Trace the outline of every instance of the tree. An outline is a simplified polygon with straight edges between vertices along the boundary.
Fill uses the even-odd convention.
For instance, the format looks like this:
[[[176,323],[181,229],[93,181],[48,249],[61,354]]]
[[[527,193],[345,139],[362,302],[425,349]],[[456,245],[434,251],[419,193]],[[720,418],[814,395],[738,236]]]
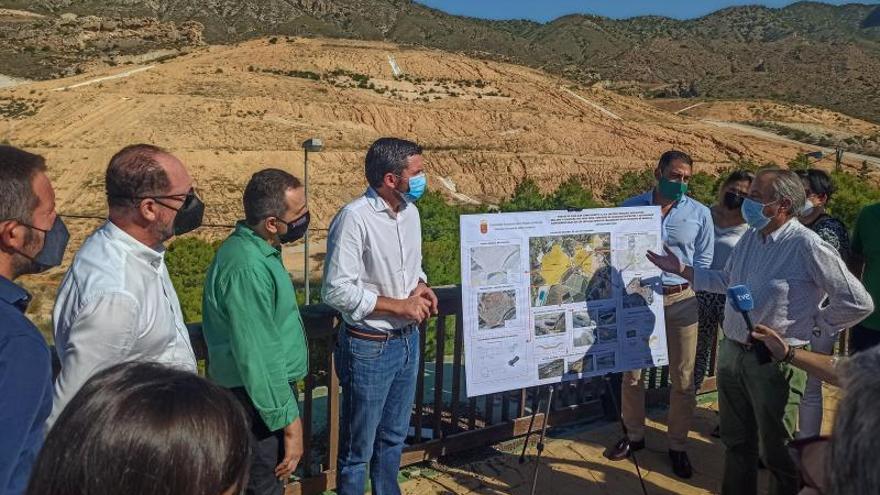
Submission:
[[[530,178],[526,178],[517,185],[511,198],[500,205],[501,212],[534,211],[548,210],[549,202],[541,193],[536,183]]]
[[[688,195],[707,206],[713,204],[717,195],[717,191],[723,178],[714,176],[704,172],[696,172],[691,178],[688,187]]]
[[[549,208],[562,210],[571,208],[576,209],[583,209],[601,207],[601,204],[594,199],[591,191],[584,188],[583,177],[571,176],[559,185],[556,190],[550,197],[546,199]]]
[[[189,322],[197,322],[202,320],[202,300],[205,280],[207,271],[220,243],[211,244],[197,237],[182,237],[174,240],[169,246],[166,252],[165,258],[168,271],[181,305],[184,321]]]
[[[606,201],[613,205],[619,205],[628,198],[635,196],[653,188],[656,182],[652,168],[647,168],[640,171],[628,171],[622,174],[617,184],[609,185],[603,192],[603,196]]]
[[[866,206],[880,201],[880,189],[870,181],[866,181],[856,175],[845,172],[832,172],[832,177],[836,190],[829,204],[829,213],[840,219],[851,230],[854,226],[859,212]]]

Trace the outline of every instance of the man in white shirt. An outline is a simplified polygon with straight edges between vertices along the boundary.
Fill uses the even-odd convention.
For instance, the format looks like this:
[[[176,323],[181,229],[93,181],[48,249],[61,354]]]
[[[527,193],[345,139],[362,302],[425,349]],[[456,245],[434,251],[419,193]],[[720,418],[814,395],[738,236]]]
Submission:
[[[668,249],[665,255],[649,254],[649,258],[663,270],[680,275],[693,282],[697,290],[724,293],[729,286],[745,284],[750,287],[754,304],[750,321],[776,329],[792,350],[806,346],[816,328],[824,332],[833,332],[859,322],[872,312],[873,304],[864,287],[848,270],[834,248],[795,219],[805,204],[805,194],[799,177],[791,171],[770,169],[758,173],[742,206],[743,216],[750,228],[733,249],[723,269],[717,270],[686,266]],[[723,324],[724,338],[719,346],[717,370],[721,438],[726,448],[721,495],[757,495],[757,463],[759,455],[771,473],[769,494],[792,495],[798,492],[798,472],[785,444],[793,438],[799,403],[805,389],[806,373],[790,365],[793,354],[779,362],[761,363],[743,317],[737,313],[728,298]],[[828,305],[819,306],[827,294]]]
[[[408,430],[415,390],[419,358],[419,339],[418,324],[437,312],[437,300],[422,269],[420,217],[414,203],[424,192],[426,185],[421,147],[412,142],[393,138],[382,138],[373,143],[366,156],[365,172],[369,187],[364,194],[344,207],[331,222],[324,276],[323,300],[341,313],[344,320],[336,349],[336,368],[343,390],[341,429],[336,491],[340,495],[362,495],[365,488],[368,462],[373,493],[379,495],[400,495],[397,479],[401,455]]]
[[[51,426],[73,396],[90,376],[107,367],[125,361],[153,361],[196,372],[195,356],[189,340],[178,299],[165,264],[163,243],[173,236],[193,230],[201,224],[204,206],[195,193],[192,179],[179,159],[158,147],[142,144],[126,147],[113,156],[105,174],[110,219],[85,240],[61,284],[54,309],[54,332],[56,348],[62,368],[55,382],[53,410],[48,422]]]

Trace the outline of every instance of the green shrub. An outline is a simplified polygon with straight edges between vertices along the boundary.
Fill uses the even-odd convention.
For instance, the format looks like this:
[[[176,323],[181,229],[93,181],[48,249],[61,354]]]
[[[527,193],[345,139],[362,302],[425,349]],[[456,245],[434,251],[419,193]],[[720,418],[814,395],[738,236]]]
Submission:
[[[619,205],[627,199],[642,193],[654,187],[656,183],[653,168],[647,168],[640,171],[628,171],[623,173],[616,184],[609,184],[603,192],[603,197],[610,205]]]
[[[856,175],[845,172],[833,172],[832,176],[836,189],[829,206],[829,213],[843,221],[850,231],[854,228],[855,222],[859,212],[866,206],[880,201],[880,188],[870,182],[865,181]]]
[[[206,274],[219,243],[212,244],[196,237],[182,237],[174,240],[168,247],[165,258],[170,276],[181,305],[184,321],[189,322],[197,322],[202,320],[202,298]]]

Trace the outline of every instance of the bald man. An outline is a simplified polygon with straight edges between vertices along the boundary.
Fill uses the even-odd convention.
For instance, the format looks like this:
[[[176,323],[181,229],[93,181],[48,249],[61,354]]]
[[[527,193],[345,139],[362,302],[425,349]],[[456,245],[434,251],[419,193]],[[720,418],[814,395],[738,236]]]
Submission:
[[[53,410],[48,422],[50,427],[85,381],[96,372],[118,363],[128,361],[152,361],[195,372],[196,362],[177,297],[164,261],[164,244],[170,237],[192,231],[201,224],[204,206],[193,190],[193,180],[180,160],[161,148],[140,144],[126,147],[113,156],[106,172],[106,189],[110,218],[86,239],[61,284],[54,309],[54,332],[56,348],[62,367],[55,382]]]

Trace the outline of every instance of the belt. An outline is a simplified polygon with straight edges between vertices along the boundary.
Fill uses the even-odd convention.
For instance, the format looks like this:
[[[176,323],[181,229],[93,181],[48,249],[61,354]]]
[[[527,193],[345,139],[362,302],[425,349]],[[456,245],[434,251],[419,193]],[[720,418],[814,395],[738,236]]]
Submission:
[[[726,338],[725,339],[735,344],[740,347],[743,351],[747,352],[751,352],[755,350],[755,346],[751,343],[744,344],[732,339]],[[806,347],[806,345],[790,345],[789,343],[789,347],[797,349],[802,349]]]
[[[353,338],[372,341],[380,341],[385,342],[392,339],[403,338],[418,330],[416,325],[411,325],[398,329],[392,329],[387,331],[363,328],[364,327],[356,327],[346,324],[345,327],[347,335]]]
[[[663,295],[671,295],[678,294],[685,291],[689,288],[689,283],[685,283],[677,285],[663,285]]]

